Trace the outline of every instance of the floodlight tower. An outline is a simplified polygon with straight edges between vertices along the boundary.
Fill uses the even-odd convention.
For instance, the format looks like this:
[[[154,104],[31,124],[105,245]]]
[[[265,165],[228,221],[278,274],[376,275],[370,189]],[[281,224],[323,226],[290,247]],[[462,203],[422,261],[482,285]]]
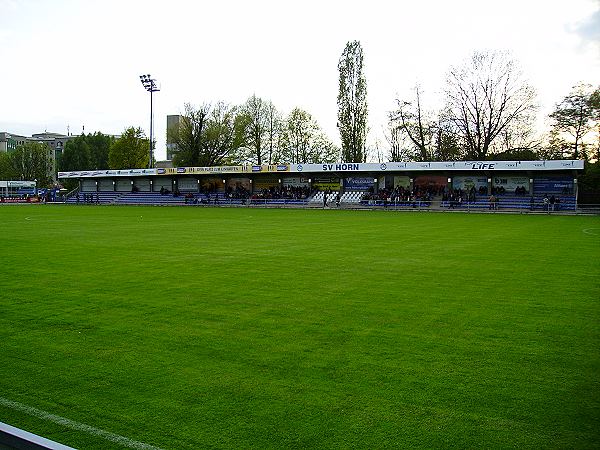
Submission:
[[[148,167],[152,169],[153,163],[153,150],[154,146],[153,133],[153,105],[152,96],[153,92],[161,91],[156,84],[156,80],[151,78],[150,74],[145,75],[140,75],[140,80],[144,87],[150,94],[150,140],[149,159],[149,163]]]

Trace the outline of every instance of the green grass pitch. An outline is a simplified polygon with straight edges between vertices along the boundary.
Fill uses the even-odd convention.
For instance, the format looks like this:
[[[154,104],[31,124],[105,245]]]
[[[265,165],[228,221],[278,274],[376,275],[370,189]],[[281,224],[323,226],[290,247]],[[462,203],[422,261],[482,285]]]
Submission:
[[[30,206],[0,207],[0,399],[0,420],[77,448],[121,448],[97,435],[75,430],[6,405],[12,401],[163,449],[231,448],[598,448],[600,444],[600,221],[598,217],[535,215],[402,213],[367,211],[130,207]]]

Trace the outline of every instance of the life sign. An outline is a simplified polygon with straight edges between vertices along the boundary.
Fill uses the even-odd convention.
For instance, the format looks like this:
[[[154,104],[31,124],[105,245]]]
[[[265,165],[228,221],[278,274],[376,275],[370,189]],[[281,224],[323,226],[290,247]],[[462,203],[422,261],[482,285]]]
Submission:
[[[486,163],[476,162],[478,163],[473,163],[471,169],[474,170],[494,170],[495,168],[495,163]]]

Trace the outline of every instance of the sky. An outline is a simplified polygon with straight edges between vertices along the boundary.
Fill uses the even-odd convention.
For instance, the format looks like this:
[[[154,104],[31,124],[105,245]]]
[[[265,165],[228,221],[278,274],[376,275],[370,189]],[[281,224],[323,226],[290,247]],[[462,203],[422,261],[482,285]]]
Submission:
[[[33,0],[0,0],[0,130],[25,135],[46,131],[62,133],[100,132],[119,135],[128,126],[138,126],[149,132],[150,94],[143,89],[138,75],[151,74],[162,90],[154,94],[154,115],[157,159],[165,159],[166,115],[183,113],[185,102],[193,105],[221,101],[240,105],[253,94],[271,101],[285,115],[297,106],[310,112],[331,139],[339,144],[337,124],[338,61],[347,41],[359,40],[363,46],[369,110],[368,146],[386,148],[384,133],[388,111],[394,109],[397,98],[408,98],[416,82],[420,85],[426,109],[440,108],[445,77],[450,66],[462,64],[474,51],[507,51],[519,63],[525,77],[537,91],[539,108],[538,128],[543,130],[548,112],[579,82],[600,85],[600,0],[457,0],[333,1],[315,0],[291,1],[241,0],[199,1]]]

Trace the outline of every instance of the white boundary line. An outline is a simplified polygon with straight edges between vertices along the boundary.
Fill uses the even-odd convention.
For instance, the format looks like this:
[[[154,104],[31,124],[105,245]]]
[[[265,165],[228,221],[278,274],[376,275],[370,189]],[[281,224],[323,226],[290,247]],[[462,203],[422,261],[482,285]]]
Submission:
[[[81,431],[104,439],[117,444],[130,448],[141,450],[163,450],[158,447],[153,446],[137,441],[100,429],[81,423],[32,407],[0,396],[0,405],[19,411],[38,418],[52,422],[77,431]]]
[[[583,233],[590,235],[598,236],[598,233],[595,233],[590,230],[596,230],[599,228],[597,227],[591,227],[593,228],[582,229]]]

